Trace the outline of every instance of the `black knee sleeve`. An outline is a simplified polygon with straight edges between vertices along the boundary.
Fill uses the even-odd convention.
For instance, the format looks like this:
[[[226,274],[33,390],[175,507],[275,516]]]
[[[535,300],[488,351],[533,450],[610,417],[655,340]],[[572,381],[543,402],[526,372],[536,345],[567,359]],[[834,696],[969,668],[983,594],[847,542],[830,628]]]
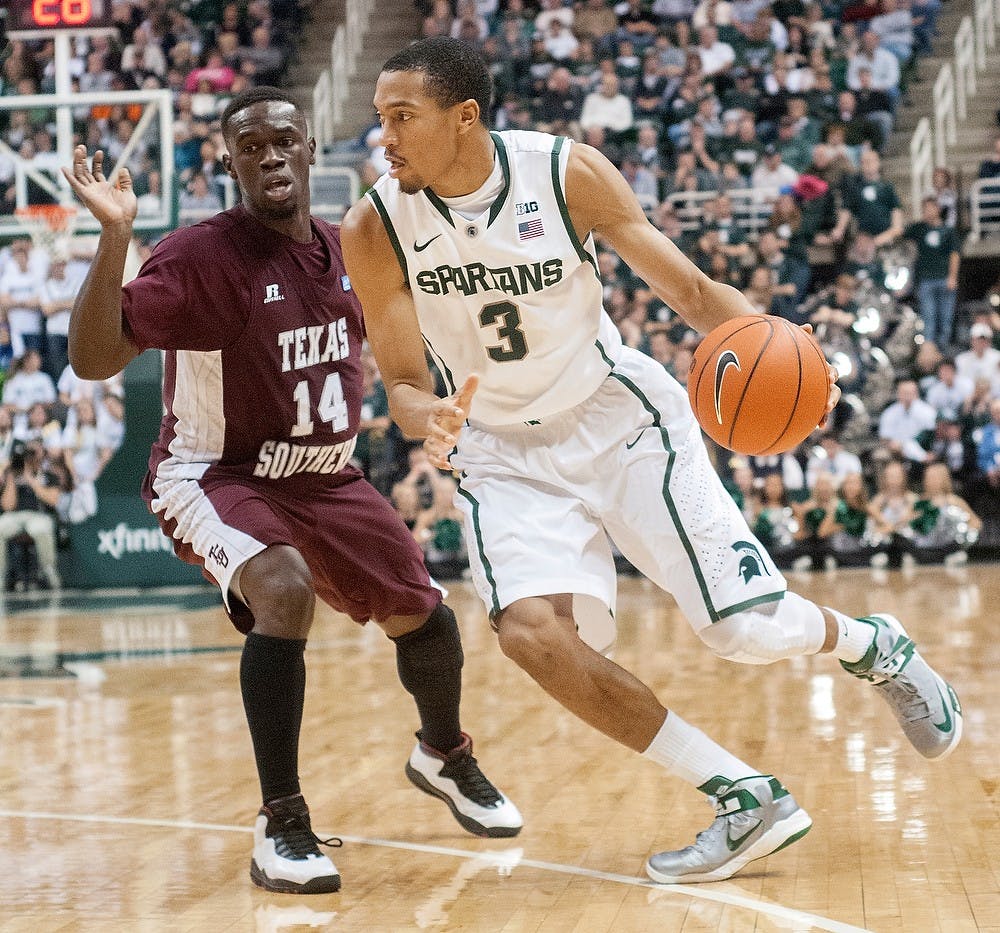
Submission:
[[[462,742],[459,715],[461,692],[461,671],[464,661],[459,630],[454,613],[445,604],[439,604],[422,626],[413,631],[392,639],[396,645],[398,675],[402,685],[414,698],[421,721],[421,738],[429,745],[446,753]]]
[[[452,678],[463,667],[464,657],[458,625],[455,615],[449,607],[441,603],[433,611],[422,626],[415,630],[393,639],[397,652],[397,666],[401,683],[410,693],[421,683],[434,682]]]

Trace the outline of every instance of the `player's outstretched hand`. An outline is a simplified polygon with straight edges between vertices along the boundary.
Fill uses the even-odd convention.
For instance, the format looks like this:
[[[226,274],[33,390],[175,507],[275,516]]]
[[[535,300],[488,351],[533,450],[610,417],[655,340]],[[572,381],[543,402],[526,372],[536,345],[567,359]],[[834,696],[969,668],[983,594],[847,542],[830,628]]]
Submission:
[[[841,397],[841,388],[836,384],[839,378],[839,374],[834,366],[828,364],[828,368],[830,384],[830,389],[826,406],[826,413],[819,427],[825,427],[830,415],[837,405]],[[801,325],[802,329],[811,335],[813,331],[813,327],[809,322]]]
[[[72,169],[61,168],[63,173],[75,193],[103,227],[130,226],[137,215],[137,200],[133,190],[132,181],[127,168],[121,168],[113,181],[107,180],[103,174],[104,152],[98,149],[93,155],[92,165],[88,168],[86,146],[75,146]]]
[[[448,457],[457,442],[458,436],[470,409],[472,398],[479,385],[479,376],[471,373],[459,390],[451,396],[437,401],[433,406],[429,420],[428,435],[423,444],[432,465],[443,470],[451,470]]]

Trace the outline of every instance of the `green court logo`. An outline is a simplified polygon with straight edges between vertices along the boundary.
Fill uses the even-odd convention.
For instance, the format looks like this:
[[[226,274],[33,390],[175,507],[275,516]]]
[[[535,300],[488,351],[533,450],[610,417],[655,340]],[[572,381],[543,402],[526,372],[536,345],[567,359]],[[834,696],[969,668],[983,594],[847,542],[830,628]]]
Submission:
[[[752,542],[740,540],[731,545],[732,549],[740,555],[740,559],[738,571],[745,584],[749,583],[753,576],[770,576],[758,547]]]

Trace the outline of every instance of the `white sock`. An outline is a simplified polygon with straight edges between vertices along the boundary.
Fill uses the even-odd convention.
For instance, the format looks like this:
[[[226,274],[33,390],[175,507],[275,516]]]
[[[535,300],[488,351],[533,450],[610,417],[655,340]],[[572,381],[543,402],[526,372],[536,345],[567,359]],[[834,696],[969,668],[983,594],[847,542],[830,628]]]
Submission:
[[[663,767],[676,776],[685,780],[707,793],[712,793],[711,782],[719,777],[728,785],[737,780],[760,773],[731,754],[699,730],[687,723],[674,712],[669,711],[661,728],[642,755]]]
[[[838,631],[838,639],[832,651],[833,655],[840,660],[850,663],[855,663],[863,657],[872,645],[876,629],[874,625],[870,622],[850,617],[839,611],[825,606],[824,611],[830,612],[836,620]]]

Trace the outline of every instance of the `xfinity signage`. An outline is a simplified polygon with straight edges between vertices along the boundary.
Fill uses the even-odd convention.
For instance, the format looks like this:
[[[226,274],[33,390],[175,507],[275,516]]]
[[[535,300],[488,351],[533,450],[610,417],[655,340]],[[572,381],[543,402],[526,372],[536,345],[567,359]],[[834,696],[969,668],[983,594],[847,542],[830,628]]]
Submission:
[[[173,549],[171,541],[158,527],[133,528],[121,521],[113,529],[97,529],[98,542],[98,554],[108,555],[115,560],[120,560],[124,554],[154,553],[161,551],[172,553]]]

